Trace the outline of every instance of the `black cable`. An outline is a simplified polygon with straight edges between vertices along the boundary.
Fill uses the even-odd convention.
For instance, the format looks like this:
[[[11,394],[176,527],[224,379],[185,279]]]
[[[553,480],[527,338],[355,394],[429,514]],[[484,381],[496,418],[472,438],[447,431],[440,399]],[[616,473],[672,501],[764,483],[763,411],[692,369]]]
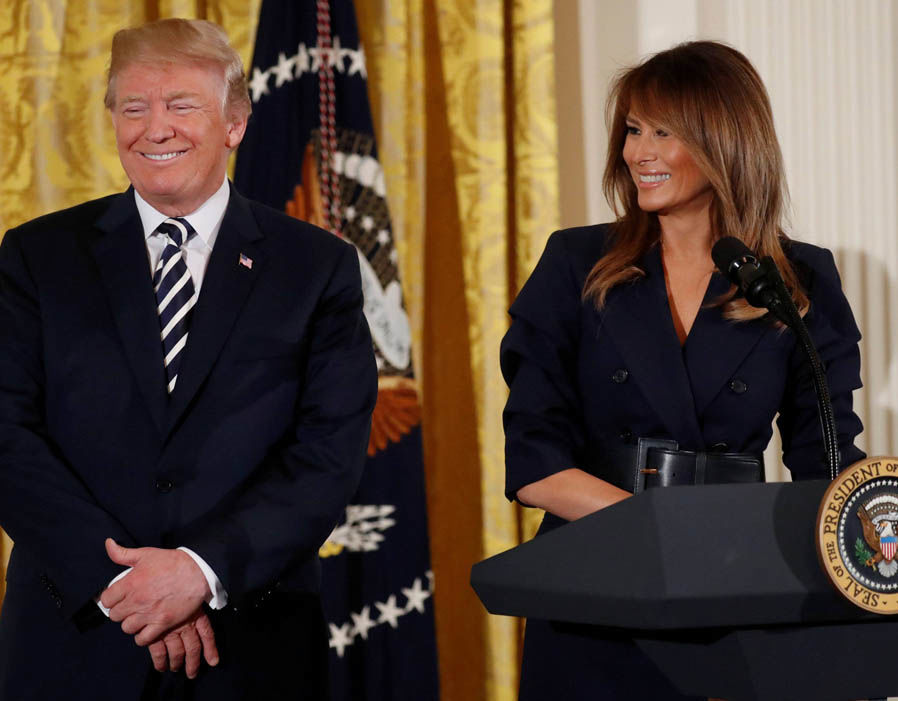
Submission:
[[[841,462],[834,413],[824,367],[806,326],[793,301],[776,266],[770,258],[766,258],[761,261],[760,266],[775,287],[777,294],[773,295],[767,306],[774,315],[794,331],[811,366],[813,383],[816,395],[825,454],[832,480],[839,474]]]

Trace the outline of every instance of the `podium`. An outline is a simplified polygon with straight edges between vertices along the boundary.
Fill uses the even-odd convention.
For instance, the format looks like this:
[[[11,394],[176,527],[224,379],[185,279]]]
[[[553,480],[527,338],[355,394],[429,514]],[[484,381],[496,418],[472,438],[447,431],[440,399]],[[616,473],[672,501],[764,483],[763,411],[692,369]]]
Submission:
[[[874,698],[898,694],[898,618],[865,612],[844,599],[833,587],[817,561],[814,533],[818,506],[829,481],[794,483],[655,488],[561,527],[473,566],[471,584],[489,613],[594,625],[599,635],[604,627],[627,632],[668,678],[684,693],[741,701],[782,699],[816,701]]]

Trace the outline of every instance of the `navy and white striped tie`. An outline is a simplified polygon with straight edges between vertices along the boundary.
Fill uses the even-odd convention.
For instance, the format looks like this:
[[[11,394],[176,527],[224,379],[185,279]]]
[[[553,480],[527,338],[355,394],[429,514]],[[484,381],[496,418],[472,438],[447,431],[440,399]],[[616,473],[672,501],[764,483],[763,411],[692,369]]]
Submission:
[[[156,267],[153,279],[159,317],[164,355],[164,361],[168,381],[167,390],[171,394],[176,384],[180,363],[184,354],[192,308],[196,301],[195,289],[183,255],[181,246],[196,232],[184,218],[169,218],[157,227],[156,232],[164,237],[166,243]]]

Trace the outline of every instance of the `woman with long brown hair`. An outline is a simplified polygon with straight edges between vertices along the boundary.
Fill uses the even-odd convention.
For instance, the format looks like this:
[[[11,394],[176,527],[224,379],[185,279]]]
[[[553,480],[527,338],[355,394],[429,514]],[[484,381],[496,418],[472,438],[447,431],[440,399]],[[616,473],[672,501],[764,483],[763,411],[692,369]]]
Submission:
[[[813,384],[794,335],[744,299],[715,269],[710,250],[719,237],[734,236],[762,256],[773,257],[826,365],[843,466],[864,456],[852,443],[863,427],[852,409],[852,391],[860,386],[858,332],[830,251],[789,239],[783,230],[787,198],[784,171],[768,96],[757,72],[741,53],[721,43],[702,41],[679,45],[623,72],[612,86],[608,102],[609,146],[603,188],[618,217],[614,223],[566,230],[553,234],[539,263],[509,311],[513,321],[501,347],[502,370],[511,392],[504,412],[508,498],[547,510],[540,533],[622,500],[640,489],[663,485],[763,481],[763,456],[777,413],[784,461],[795,480],[827,476]],[[626,637],[532,620],[527,625],[520,699],[683,699]],[[651,442],[650,459],[659,459],[659,472],[642,476],[637,461]]]

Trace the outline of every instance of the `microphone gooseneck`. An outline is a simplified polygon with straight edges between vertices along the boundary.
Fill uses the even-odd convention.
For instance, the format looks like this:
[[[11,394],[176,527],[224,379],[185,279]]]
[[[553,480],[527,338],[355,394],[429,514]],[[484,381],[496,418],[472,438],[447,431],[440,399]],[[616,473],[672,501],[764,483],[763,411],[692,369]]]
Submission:
[[[794,331],[802,346],[811,368],[817,401],[826,459],[832,480],[840,471],[840,457],[833,409],[823,364],[807,329],[774,261],[769,256],[760,259],[740,240],[734,237],[724,237],[717,241],[712,249],[712,259],[722,274],[741,290],[750,305],[761,308],[766,308],[779,320]]]

